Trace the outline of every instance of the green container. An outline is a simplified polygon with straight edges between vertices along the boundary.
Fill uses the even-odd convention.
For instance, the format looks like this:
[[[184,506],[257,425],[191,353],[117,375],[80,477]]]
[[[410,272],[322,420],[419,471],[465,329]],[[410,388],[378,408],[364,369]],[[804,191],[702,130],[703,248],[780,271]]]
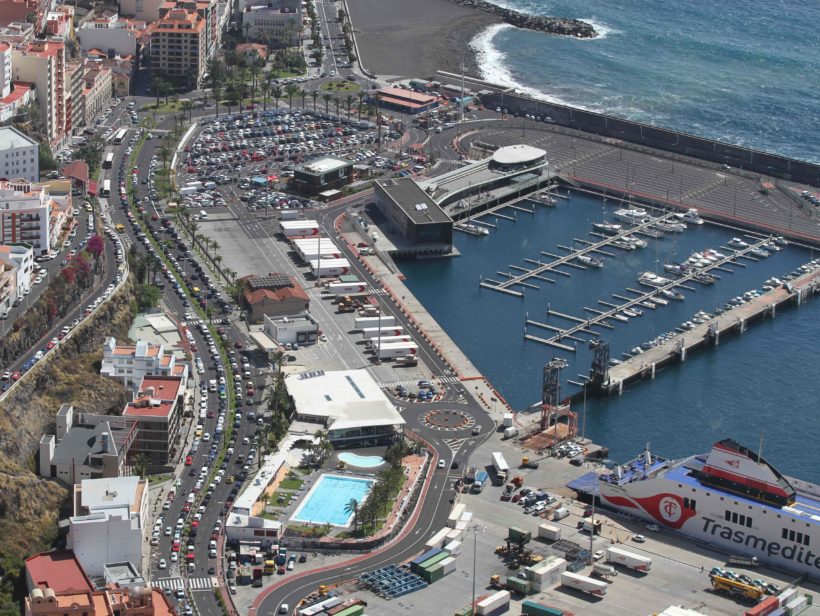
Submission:
[[[517,543],[522,541],[525,543],[531,542],[532,534],[530,531],[522,529],[518,527],[509,527],[508,532],[508,537],[511,542]]]
[[[443,552],[438,554],[424,562],[420,565],[420,569],[429,570],[429,569],[450,556],[448,552]]]
[[[521,605],[522,615],[531,616],[564,616],[564,611],[557,608],[549,607],[526,599]]]
[[[360,604],[358,605],[351,606],[337,613],[335,616],[363,616],[364,612],[364,606]]]
[[[443,567],[441,564],[437,564],[428,569],[423,569],[420,574],[423,579],[429,584],[431,584],[441,579],[444,575]]]
[[[520,578],[514,577],[508,577],[506,583],[507,587],[511,590],[520,594],[525,595],[529,593],[531,588],[531,582],[528,580],[524,580]]]
[[[454,612],[454,616],[473,616],[471,607],[470,606],[466,606]]]

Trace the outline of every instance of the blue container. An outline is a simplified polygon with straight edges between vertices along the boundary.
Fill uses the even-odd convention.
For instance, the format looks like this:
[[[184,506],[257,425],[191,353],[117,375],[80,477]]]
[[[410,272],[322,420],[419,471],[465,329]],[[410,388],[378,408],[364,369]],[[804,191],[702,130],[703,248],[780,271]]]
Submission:
[[[420,565],[431,558],[444,551],[439,548],[434,548],[419,556],[411,561],[411,565]]]

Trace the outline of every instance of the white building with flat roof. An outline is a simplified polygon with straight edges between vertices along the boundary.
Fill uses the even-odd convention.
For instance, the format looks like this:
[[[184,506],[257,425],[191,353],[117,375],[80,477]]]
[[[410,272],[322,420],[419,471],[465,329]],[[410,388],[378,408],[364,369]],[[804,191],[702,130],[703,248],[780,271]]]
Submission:
[[[149,502],[147,481],[135,476],[113,478],[87,479],[74,486],[74,515],[69,518],[68,547],[73,550],[78,560],[89,577],[103,576],[103,565],[107,563],[128,561],[134,563],[140,571],[143,567],[142,549]]]
[[[12,126],[0,127],[0,177],[12,180],[23,179],[35,182],[39,180],[39,161],[38,154],[39,148],[38,143]]]
[[[285,379],[286,388],[293,401],[297,420],[319,424],[327,430],[329,440],[336,448],[365,447],[389,444],[402,435],[405,422],[403,418],[384,393],[379,385],[365,369],[328,372],[320,370],[288,375]]]
[[[187,384],[188,365],[184,363],[177,364],[175,355],[166,351],[163,345],[155,345],[143,340],[137,341],[136,345],[124,345],[118,344],[115,338],[111,337],[105,340],[103,348],[103,357],[100,371],[101,375],[121,380],[128,387],[136,388],[141,384],[145,376],[151,375],[160,376],[178,376],[182,378],[183,387]]]
[[[312,344],[316,342],[319,331],[319,324],[308,312],[296,315],[272,317],[264,315],[264,333],[272,340],[281,345],[297,343],[298,344]]]
[[[23,243],[16,244],[0,244],[0,257],[14,264],[16,268],[17,297],[22,297],[26,289],[31,289],[34,269],[34,252],[31,244]]]
[[[247,543],[258,543],[265,547],[278,542],[282,528],[282,523],[264,518],[239,514],[232,512],[227,516],[224,528],[226,540]]]

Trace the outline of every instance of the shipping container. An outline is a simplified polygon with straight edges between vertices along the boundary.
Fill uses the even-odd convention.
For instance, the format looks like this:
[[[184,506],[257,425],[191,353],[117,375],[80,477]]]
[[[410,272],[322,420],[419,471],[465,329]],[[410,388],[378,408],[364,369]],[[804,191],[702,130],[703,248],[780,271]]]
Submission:
[[[322,600],[307,607],[300,607],[299,612],[300,616],[315,616],[322,613],[326,610],[336,606],[344,602],[340,597],[331,597],[330,598]]]
[[[317,277],[333,277],[348,273],[352,269],[348,259],[343,259],[311,260],[308,262],[311,268],[313,275]]]
[[[783,606],[794,597],[797,593],[797,589],[793,587],[788,588],[778,595],[778,599],[781,606]]]
[[[608,562],[616,563],[633,569],[639,571],[648,572],[652,566],[652,561],[650,558],[640,555],[615,547],[608,547],[606,554],[606,558]]]
[[[566,569],[567,563],[565,559],[553,556],[548,556],[545,560],[524,570],[526,575],[533,583],[533,587],[536,592],[543,592],[555,586],[560,583],[560,576]]]
[[[513,425],[514,417],[513,413],[505,413],[503,416],[503,427],[507,428],[508,427],[512,427]]]
[[[301,213],[297,210],[283,209],[280,213],[281,220],[287,220],[285,221],[295,220],[299,219]]]
[[[565,612],[561,609],[545,606],[530,600],[524,600],[521,605],[521,614],[525,616],[564,616]]]
[[[560,580],[562,585],[587,593],[600,596],[606,594],[608,583],[578,574],[566,571],[561,574]]]
[[[301,258],[304,262],[332,260],[337,260],[345,258],[343,253],[337,247],[329,248],[319,247],[321,248],[314,247],[313,249],[305,248],[299,252]],[[338,291],[339,294],[355,292],[361,292],[357,290],[358,291]]]
[[[444,572],[443,567],[440,562],[427,569],[421,569],[418,573],[428,584],[432,584],[439,580],[444,576]]]
[[[372,327],[377,327],[392,326],[396,324],[395,316],[385,315],[380,316],[364,317],[356,317],[354,324],[355,329],[361,330],[362,329]]]
[[[418,347],[415,343],[409,342],[411,343],[389,343],[381,345],[378,350],[379,359],[402,358],[411,355],[416,355],[418,352]]]
[[[523,529],[518,527],[509,527],[508,532],[508,538],[510,542],[521,543],[527,543],[531,541],[532,537],[532,533],[528,530]]]
[[[513,438],[518,435],[518,430],[516,427],[512,426],[504,429],[503,436],[504,440]]]
[[[443,544],[447,534],[451,530],[449,527],[445,527],[436,532],[426,543],[426,547],[431,548],[441,548]]]
[[[461,551],[462,541],[451,541],[445,545],[443,548],[453,556],[458,556]]]
[[[428,550],[417,557],[410,562],[411,567],[415,565],[420,566],[424,562],[428,560],[437,554],[441,553],[443,551],[439,548],[434,548]]]
[[[780,607],[779,599],[775,596],[769,596],[745,612],[745,616],[768,616],[773,612]]]
[[[509,591],[502,590],[476,603],[476,615],[486,616],[497,612],[495,611],[505,606],[509,606],[511,596]]]
[[[463,540],[464,531],[455,528],[450,530],[447,535],[445,539],[446,542],[461,541]]]
[[[789,603],[784,606],[784,610],[787,616],[797,616],[808,608],[809,604],[806,594],[792,599]]]
[[[538,537],[550,541],[557,541],[561,539],[561,528],[557,526],[546,524],[540,524],[538,531]]]
[[[531,582],[527,580],[516,577],[508,577],[506,583],[507,588],[521,595],[525,595],[530,593],[531,589]]]
[[[362,336],[365,340],[370,340],[374,339],[403,335],[403,327],[399,325],[384,325],[380,327],[366,327],[361,330]]]
[[[443,575],[447,575],[455,571],[456,567],[456,559],[450,555],[449,557],[441,561],[441,565],[443,570]]]
[[[450,557],[450,556],[446,551],[442,551],[421,564],[416,568],[421,569],[430,569],[442,561]]]
[[[360,605],[351,606],[339,612],[336,612],[335,616],[363,616],[365,608],[365,605],[358,604]]]
[[[453,506],[448,517],[447,525],[451,527],[451,528],[455,528],[456,523],[459,521],[462,515],[466,509],[466,505],[463,503],[458,503]]]
[[[469,511],[465,511],[461,516],[459,519],[459,522],[463,522],[469,525],[472,521],[473,515],[473,513]]]
[[[371,349],[377,348],[379,344],[386,344],[400,342],[412,342],[412,338],[408,333],[403,335],[375,337],[367,340],[366,346]]]

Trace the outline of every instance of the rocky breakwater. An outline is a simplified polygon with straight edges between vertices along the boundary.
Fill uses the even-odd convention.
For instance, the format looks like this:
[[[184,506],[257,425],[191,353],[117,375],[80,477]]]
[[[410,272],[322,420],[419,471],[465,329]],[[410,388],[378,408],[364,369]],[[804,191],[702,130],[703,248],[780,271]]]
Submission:
[[[591,24],[575,19],[531,15],[496,5],[483,0],[452,0],[460,5],[477,9],[495,15],[503,22],[519,28],[559,35],[580,38],[594,38],[599,35]]]

